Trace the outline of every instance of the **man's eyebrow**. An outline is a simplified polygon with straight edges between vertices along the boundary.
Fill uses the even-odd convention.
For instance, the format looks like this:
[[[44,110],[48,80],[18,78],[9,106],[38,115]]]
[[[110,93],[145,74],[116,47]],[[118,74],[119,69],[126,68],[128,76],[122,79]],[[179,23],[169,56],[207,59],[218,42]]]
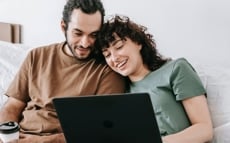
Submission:
[[[94,31],[90,34],[98,34],[99,32],[99,30],[95,31]]]
[[[83,31],[77,28],[76,28],[72,30],[79,32],[83,32]]]
[[[76,31],[74,32],[78,32],[85,33],[83,31],[77,28],[76,28],[72,30]],[[96,34],[100,31],[98,30],[94,31],[89,34]]]

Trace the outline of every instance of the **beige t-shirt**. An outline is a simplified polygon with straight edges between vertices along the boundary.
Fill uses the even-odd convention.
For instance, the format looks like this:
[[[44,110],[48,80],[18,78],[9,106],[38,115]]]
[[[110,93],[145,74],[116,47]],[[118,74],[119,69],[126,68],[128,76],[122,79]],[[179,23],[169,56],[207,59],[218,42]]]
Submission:
[[[19,71],[7,90],[6,95],[16,98],[24,102],[27,102],[27,106],[23,112],[23,116],[20,125],[23,132],[43,135],[62,132],[62,130],[52,103],[52,97],[88,95],[95,95],[109,93],[119,93],[124,92],[125,87],[123,78],[111,70],[107,65],[96,63],[94,59],[83,61],[78,61],[74,58],[66,55],[63,51],[64,43],[58,43],[47,46],[41,47],[34,49],[28,54]],[[74,113],[74,109],[70,111]]]

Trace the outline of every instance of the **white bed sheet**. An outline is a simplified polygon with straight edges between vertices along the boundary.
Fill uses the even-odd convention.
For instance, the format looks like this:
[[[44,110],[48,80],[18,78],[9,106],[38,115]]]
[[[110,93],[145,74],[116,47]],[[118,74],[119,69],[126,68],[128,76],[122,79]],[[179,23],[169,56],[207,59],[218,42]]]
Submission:
[[[15,44],[2,41],[0,41],[0,109],[2,105],[7,98],[4,95],[7,88],[10,83],[17,72],[19,67],[24,59],[27,53],[30,49],[30,47],[23,44]]]

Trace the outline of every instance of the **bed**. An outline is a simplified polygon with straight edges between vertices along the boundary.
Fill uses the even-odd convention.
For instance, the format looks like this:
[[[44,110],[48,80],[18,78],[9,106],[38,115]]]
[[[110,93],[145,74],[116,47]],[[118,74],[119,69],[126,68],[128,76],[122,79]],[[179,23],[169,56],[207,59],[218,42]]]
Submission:
[[[210,110],[213,121],[214,129],[214,140],[210,143],[230,143],[230,135],[229,137],[230,129],[230,110],[229,106],[230,102],[230,68],[211,64],[206,66],[201,60],[200,63],[191,63],[197,71],[207,91],[207,97]],[[26,45],[21,43],[21,26],[17,24],[0,23],[0,79],[0,109],[7,98],[4,94],[8,86],[12,80],[19,68],[23,60],[28,52],[31,48]]]
[[[0,22],[0,108],[7,98],[4,95],[6,89],[12,80],[18,69],[21,63],[25,57],[30,47],[25,45],[21,43],[21,25],[19,24],[15,24]]]

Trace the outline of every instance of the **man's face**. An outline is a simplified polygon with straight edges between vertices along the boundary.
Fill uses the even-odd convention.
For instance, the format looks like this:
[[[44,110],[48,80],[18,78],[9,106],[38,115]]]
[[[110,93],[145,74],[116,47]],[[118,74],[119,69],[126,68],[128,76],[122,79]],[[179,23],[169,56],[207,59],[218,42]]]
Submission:
[[[83,13],[80,9],[75,9],[72,13],[71,19],[69,23],[68,22],[68,27],[65,32],[66,32],[66,36],[67,44],[69,45],[73,52],[75,57],[79,59],[80,60],[86,59],[90,54],[93,50],[94,46],[94,43],[96,39],[96,36],[99,30],[100,30],[102,17],[99,11],[93,14],[87,14]]]

